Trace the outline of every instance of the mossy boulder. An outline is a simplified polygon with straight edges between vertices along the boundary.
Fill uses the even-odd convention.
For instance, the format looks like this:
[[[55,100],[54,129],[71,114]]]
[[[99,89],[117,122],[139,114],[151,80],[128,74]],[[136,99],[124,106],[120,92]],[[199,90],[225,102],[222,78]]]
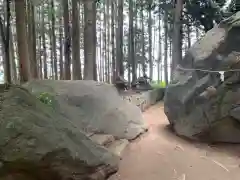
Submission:
[[[63,180],[71,179],[74,180],[85,179],[94,180],[97,173],[100,173],[99,179],[104,179],[110,174],[116,171],[119,158],[111,153],[103,147],[98,145],[91,140],[76,126],[66,117],[58,113],[51,107],[43,103],[33,95],[25,89],[20,87],[11,87],[9,90],[0,94],[1,99],[0,104],[0,179],[7,180]]]

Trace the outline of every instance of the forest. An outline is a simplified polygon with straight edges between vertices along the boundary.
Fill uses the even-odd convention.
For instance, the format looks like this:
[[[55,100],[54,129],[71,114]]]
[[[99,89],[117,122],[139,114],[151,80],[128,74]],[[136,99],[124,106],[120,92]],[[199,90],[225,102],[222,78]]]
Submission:
[[[240,0],[0,0],[0,180],[161,180],[217,180],[239,180],[240,120],[240,11]],[[121,88],[116,82],[123,81]]]
[[[130,81],[135,81],[137,77],[145,75],[149,76],[154,82],[168,84],[171,80],[172,74],[175,67],[179,63],[186,52],[202,35],[213,27],[223,19],[229,16],[238,10],[238,0],[124,0],[1,0],[0,7],[1,56],[1,65],[2,83],[9,83],[20,84],[33,79],[74,80],[95,80],[113,83],[117,76],[121,76]]]

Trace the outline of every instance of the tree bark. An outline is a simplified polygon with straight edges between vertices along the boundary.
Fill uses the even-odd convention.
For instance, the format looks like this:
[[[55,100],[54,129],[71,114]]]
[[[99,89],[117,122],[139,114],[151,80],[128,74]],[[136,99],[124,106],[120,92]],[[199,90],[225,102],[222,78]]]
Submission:
[[[149,76],[151,80],[153,77],[153,68],[152,53],[152,14],[151,16],[152,10],[151,11],[152,7],[152,0],[149,0],[148,9],[148,18],[149,16],[148,22],[148,26],[149,42],[149,47],[148,51],[149,57]]]
[[[36,39],[35,22],[35,11],[34,6],[33,6],[31,1],[29,0],[28,0],[27,7],[27,11],[28,33],[28,41],[29,57],[31,77],[35,79],[39,78],[38,77],[37,63],[36,54]]]
[[[64,78],[64,70],[63,66],[64,68],[63,61],[63,44],[62,46],[63,42],[63,31],[62,26],[60,26],[59,29],[59,60],[60,76],[60,80],[63,80]],[[62,25],[62,18],[60,18],[59,23],[61,25]]]
[[[89,0],[84,2],[84,20],[85,24],[84,33],[84,57],[85,55],[84,64],[84,79],[87,80],[92,80],[96,79],[96,7],[95,0]]]
[[[135,61],[134,44],[134,36],[133,27],[134,29],[133,25],[134,21],[133,23],[133,0],[129,0],[129,36],[128,53],[128,63],[130,64],[129,66],[129,70],[130,72],[130,67],[131,65],[132,75],[132,82],[135,82],[136,80],[136,65]]]
[[[162,44],[161,29],[161,14],[159,13],[158,21],[159,31],[159,39],[158,48],[159,46],[158,50],[158,54],[159,52],[158,57],[157,71],[158,77],[158,83],[159,83],[161,79],[160,74],[161,73],[160,70],[161,72],[160,68],[162,60]]]
[[[164,73],[165,83],[168,84],[168,19],[167,12],[165,12],[164,17]]]
[[[79,13],[79,5],[77,0],[72,0],[72,38],[73,36],[72,43],[72,60],[73,78],[75,80],[80,80],[82,79],[81,72],[80,55],[80,36]]]
[[[142,48],[142,62],[141,60],[142,67],[142,71],[143,75],[146,75],[146,66],[145,62],[146,64],[145,59],[145,37],[144,33],[145,35],[144,20],[144,4],[143,0],[141,0],[141,28],[142,32],[141,36]]]
[[[11,84],[12,83],[11,74],[10,56],[10,48],[9,50],[10,44],[9,45],[10,39],[10,14],[11,16],[10,7],[10,1],[7,0],[5,3],[6,7],[6,11],[7,15],[6,20],[7,24],[5,27],[5,24],[2,19],[1,17],[0,20],[0,30],[2,41],[3,42],[2,45],[4,53],[4,77],[5,83]]]
[[[114,40],[115,36],[114,30],[116,29],[114,28],[115,22],[114,24],[115,16],[114,18],[115,13],[114,15],[115,7],[114,0],[112,0],[111,3],[111,39],[112,55],[112,84],[115,81],[116,77],[116,69],[115,54],[115,44]]]
[[[124,77],[124,73],[123,60],[123,0],[118,0],[118,24],[116,36],[117,53],[116,66],[117,66],[116,71],[117,76],[121,76]]]
[[[14,46],[13,41],[12,30],[10,26],[9,29],[10,32],[9,37],[9,51],[10,55],[9,53],[10,58],[11,74],[12,83],[17,83],[17,72],[15,59],[14,50]]]
[[[26,24],[26,20],[25,13],[26,12],[25,7],[25,0],[15,0],[15,6],[16,22],[17,40],[18,50],[20,69],[20,81],[23,82],[27,82],[29,79],[30,74],[29,65],[28,44],[27,46]]]
[[[172,71],[176,68],[177,64],[179,64],[182,60],[182,26],[181,22],[182,16],[183,0],[177,0],[176,3],[175,7],[173,31],[173,38],[172,46],[173,44],[172,51]]]
[[[54,2],[54,0],[51,0],[51,6],[52,12],[51,17],[51,21],[52,25],[51,23],[52,29],[51,33],[52,41],[52,45],[53,61],[53,73],[54,71],[53,75],[55,80],[58,80],[58,67],[57,56],[56,41],[55,26],[55,21],[56,23],[55,17]]]
[[[45,17],[44,8],[42,8],[42,20],[41,25],[42,23],[41,32],[42,39],[43,49],[43,77],[44,79],[48,79],[48,73],[47,62],[47,58],[46,43],[45,28]]]
[[[64,43],[64,48],[65,68],[64,66],[65,74],[65,80],[70,80],[71,78],[71,74],[70,67],[71,63],[70,54],[71,39],[70,32],[69,17],[69,13],[68,0],[62,0],[63,10],[64,27],[64,36],[65,34]]]

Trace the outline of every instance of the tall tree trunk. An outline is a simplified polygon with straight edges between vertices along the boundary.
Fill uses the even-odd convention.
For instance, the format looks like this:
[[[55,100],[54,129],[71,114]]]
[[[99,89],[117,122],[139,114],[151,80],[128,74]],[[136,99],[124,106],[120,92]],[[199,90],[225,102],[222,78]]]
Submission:
[[[103,35],[104,37],[104,51],[103,49],[104,55],[104,77],[105,81],[108,81],[108,72],[107,65],[108,67],[107,58],[108,58],[107,55],[107,5],[106,0],[103,4],[104,8],[104,28],[105,30]]]
[[[187,44],[188,50],[191,46],[191,23],[190,25],[191,21],[190,23],[190,18],[188,17],[187,31]]]
[[[39,49],[39,59],[38,64],[39,62],[38,78],[41,79],[43,78],[42,70],[43,66],[42,61],[42,38],[40,34],[39,37],[39,45],[38,43]]]
[[[105,43],[105,50],[104,48],[105,56],[104,60],[105,62],[105,78],[106,82],[110,81],[108,79],[108,73],[109,75],[108,68],[108,11],[109,5],[108,7],[109,3],[108,4],[109,0],[104,1],[106,2],[105,6],[104,7],[104,22],[105,34],[104,32],[105,39],[104,37]]]
[[[165,83],[168,84],[168,19],[167,12],[165,12],[164,17],[164,73]]]
[[[183,0],[177,0],[175,6],[174,20],[173,35],[173,39],[172,46],[173,44],[172,51],[172,71],[176,68],[177,64],[181,62],[182,60],[182,26],[181,22],[182,16]]]
[[[117,76],[121,75],[120,76],[124,77],[124,73],[123,60],[123,0],[118,0],[118,24],[116,36],[117,54],[116,64],[117,68],[116,67]]]
[[[32,28],[32,36],[33,52],[32,51],[33,55],[33,66],[34,70],[33,75],[34,73],[34,78],[38,78],[38,70],[37,65],[36,50],[36,45],[37,47],[36,40],[36,32],[35,17],[35,8],[31,2],[31,9],[32,13],[30,14],[32,14],[31,18]]]
[[[112,0],[111,3],[111,39],[112,55],[112,84],[115,81],[116,77],[116,69],[115,54],[115,45],[114,41],[115,39],[114,40],[115,35],[114,30],[115,30],[114,25],[115,25],[114,21],[115,17],[114,18],[115,13],[114,15],[115,11],[114,0]]]
[[[103,20],[102,24],[103,32],[102,36],[103,40],[102,56],[103,60],[102,61],[102,65],[103,77],[103,81],[106,81],[106,62],[105,64],[106,60],[105,62],[106,58],[106,29],[105,31],[106,27],[106,11],[105,0],[103,3]]]
[[[138,21],[137,6],[136,1],[134,1],[133,4],[133,23],[134,21],[133,25],[134,29],[133,30],[133,34],[134,44],[133,48],[134,54],[134,60],[135,76],[136,76],[135,79],[137,79],[138,75],[138,69],[139,63],[137,61],[138,58],[136,53],[138,44],[138,36],[139,38],[138,31],[139,27],[138,26]]]
[[[10,32],[9,37],[9,49],[10,53],[9,51],[10,58],[11,74],[12,81],[13,83],[17,83],[17,72],[15,59],[14,50],[13,38],[12,34],[12,30],[10,27],[9,34]]]
[[[93,52],[93,61],[94,59],[93,64],[93,74],[94,78],[93,80],[97,81],[97,71],[96,56],[96,47],[97,43],[96,30],[96,1],[94,1],[93,4],[93,36],[94,34],[93,39],[93,45],[94,43]]]
[[[28,0],[27,9],[28,14],[27,18],[28,24],[28,41],[29,57],[30,67],[31,77],[35,79],[39,78],[38,77],[37,65],[36,52],[36,39],[35,22],[35,9],[33,5],[32,6],[32,1]]]
[[[29,60],[27,40],[26,29],[26,24],[25,11],[26,13],[25,6],[25,0],[15,0],[15,4],[16,22],[17,40],[18,49],[20,69],[20,78],[21,82],[25,82],[29,80],[30,71],[29,68]]]
[[[172,59],[173,61],[172,54],[172,46],[173,48],[172,44],[172,40],[173,39],[169,38],[169,44],[168,42],[169,46],[168,44],[169,50],[169,60],[171,61],[170,65],[171,63],[170,74],[170,80],[174,79],[173,78],[174,71],[173,64]]]
[[[72,38],[73,36],[72,43],[72,60],[73,78],[75,80],[80,80],[82,79],[81,72],[80,55],[80,35],[79,14],[79,5],[77,0],[72,0]]]
[[[110,4],[109,0],[107,0],[107,63],[106,61],[107,65],[107,82],[110,83],[110,10],[109,12],[110,8]]]
[[[161,71],[160,73],[160,68],[162,60],[162,44],[161,29],[161,14],[159,13],[158,21],[159,31],[159,35],[158,50],[158,54],[159,52],[158,57],[157,69],[158,79],[158,83],[159,83],[161,78],[160,75]]]
[[[99,67],[100,65],[99,76],[100,78],[99,79],[101,82],[104,81],[104,77],[103,62],[103,56],[102,47],[103,49],[102,42],[102,38],[103,40],[102,35],[102,19],[100,16],[100,49],[99,56],[100,60],[99,65],[100,63]]]
[[[43,77],[44,79],[48,79],[48,75],[47,60],[47,56],[46,43],[45,28],[45,17],[44,8],[41,9],[42,13],[41,11],[42,15],[41,16],[42,20],[41,25],[42,23],[41,32],[42,39],[43,49]]]
[[[84,26],[85,28],[84,21],[84,4],[82,3],[80,3],[80,7],[81,11],[80,18],[81,22],[80,23],[80,35],[81,43],[80,47],[81,46],[80,48],[81,52],[84,52]],[[80,60],[81,66],[82,78],[83,80],[83,72],[84,70],[82,66],[82,61],[84,65],[84,55],[83,57],[83,61],[82,59]]]
[[[52,11],[50,12],[52,12],[51,16],[51,20],[52,24],[51,25],[52,29],[51,33],[53,34],[51,34],[52,40],[52,47],[53,59],[54,79],[57,80],[58,80],[58,66],[57,57],[56,42],[55,26],[56,19],[55,21],[55,11],[54,0],[51,0],[51,7]]]
[[[141,28],[142,32],[141,36],[142,48],[142,62],[141,60],[142,67],[142,71],[143,75],[146,75],[146,66],[145,62],[146,64],[145,59],[145,37],[144,33],[145,35],[144,20],[144,4],[143,0],[141,0],[141,26],[142,30]]]
[[[5,21],[4,23],[1,17],[0,20],[0,30],[2,41],[3,42],[2,45],[4,52],[4,77],[5,83],[11,84],[12,83],[11,74],[10,56],[10,48],[9,50],[10,44],[9,45],[10,35],[10,18],[11,14],[10,9],[10,1],[7,0],[4,4],[6,5],[7,16],[6,18],[7,24],[5,27]]]
[[[84,2],[84,20],[85,24],[84,33],[84,57],[85,55],[84,64],[84,79],[87,80],[93,80],[97,78],[95,76],[96,74],[96,49],[96,7],[95,0],[89,0]]]
[[[152,10],[151,11],[152,7],[152,0],[149,0],[148,9],[148,18],[149,16],[148,22],[148,26],[149,42],[149,47],[148,51],[149,57],[149,76],[151,80],[153,77],[153,68],[152,53],[152,14],[151,16]]]
[[[54,63],[53,58],[54,60],[53,50],[51,46],[50,51],[50,58],[51,62],[50,60],[51,68],[51,74],[50,75],[51,79],[54,79]],[[51,43],[50,43],[52,47],[52,38],[50,33],[50,35]]]
[[[128,63],[132,64],[131,65],[132,71],[132,82],[135,82],[136,80],[136,65],[135,61],[134,44],[134,40],[133,23],[134,23],[133,20],[133,0],[129,0],[129,36],[128,53],[128,58],[129,56]],[[129,72],[130,70],[130,65],[129,67]]]
[[[71,74],[70,67],[71,63],[70,54],[71,39],[70,32],[69,17],[69,13],[68,0],[62,0],[63,10],[64,27],[64,36],[65,34],[64,42],[64,52],[65,68],[64,66],[65,74],[65,80],[70,80],[71,78]]]
[[[63,66],[64,68],[63,61],[63,44],[62,46],[63,42],[63,30],[62,26],[60,26],[59,29],[59,64],[60,76],[60,80],[63,80],[64,78],[64,70]],[[59,23],[61,25],[62,25],[62,18],[60,18]]]

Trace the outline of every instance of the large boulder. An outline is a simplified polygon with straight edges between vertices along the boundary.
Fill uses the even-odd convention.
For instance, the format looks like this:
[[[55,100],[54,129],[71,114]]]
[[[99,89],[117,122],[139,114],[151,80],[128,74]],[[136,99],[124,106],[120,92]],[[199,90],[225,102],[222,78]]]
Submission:
[[[225,20],[211,30],[200,40],[190,48],[183,60],[175,71],[173,81],[167,88],[165,92],[164,105],[164,110],[172,127],[176,132],[178,134],[189,138],[214,142],[225,142],[240,143],[240,46],[240,12]]]
[[[76,126],[65,117],[55,112],[52,106],[44,104],[25,89],[18,87],[13,87],[8,91],[0,94],[1,99],[0,104],[1,108],[0,113],[0,180],[7,180],[70,180],[68,179],[77,180],[101,180],[106,179],[109,174],[114,173],[117,169],[117,165],[119,158],[111,153],[103,147],[98,145],[91,140]]]
[[[123,99],[130,102],[140,108],[141,111],[143,112],[149,108],[151,106],[155,104],[159,101],[164,97],[164,89],[162,88],[157,88],[152,90],[146,91],[144,91],[140,93],[136,93],[130,94],[126,92],[124,95],[122,92],[122,95]]]
[[[51,95],[56,103],[55,110],[66,117],[78,128],[86,133],[102,133],[114,135],[117,139],[126,139],[130,140],[136,138],[140,134],[144,132],[147,128],[142,116],[141,111],[137,107],[130,103],[125,101],[119,96],[118,92],[114,86],[109,84],[92,81],[64,81],[42,80],[30,81],[25,85],[30,91],[38,96],[42,93],[47,93]]]

